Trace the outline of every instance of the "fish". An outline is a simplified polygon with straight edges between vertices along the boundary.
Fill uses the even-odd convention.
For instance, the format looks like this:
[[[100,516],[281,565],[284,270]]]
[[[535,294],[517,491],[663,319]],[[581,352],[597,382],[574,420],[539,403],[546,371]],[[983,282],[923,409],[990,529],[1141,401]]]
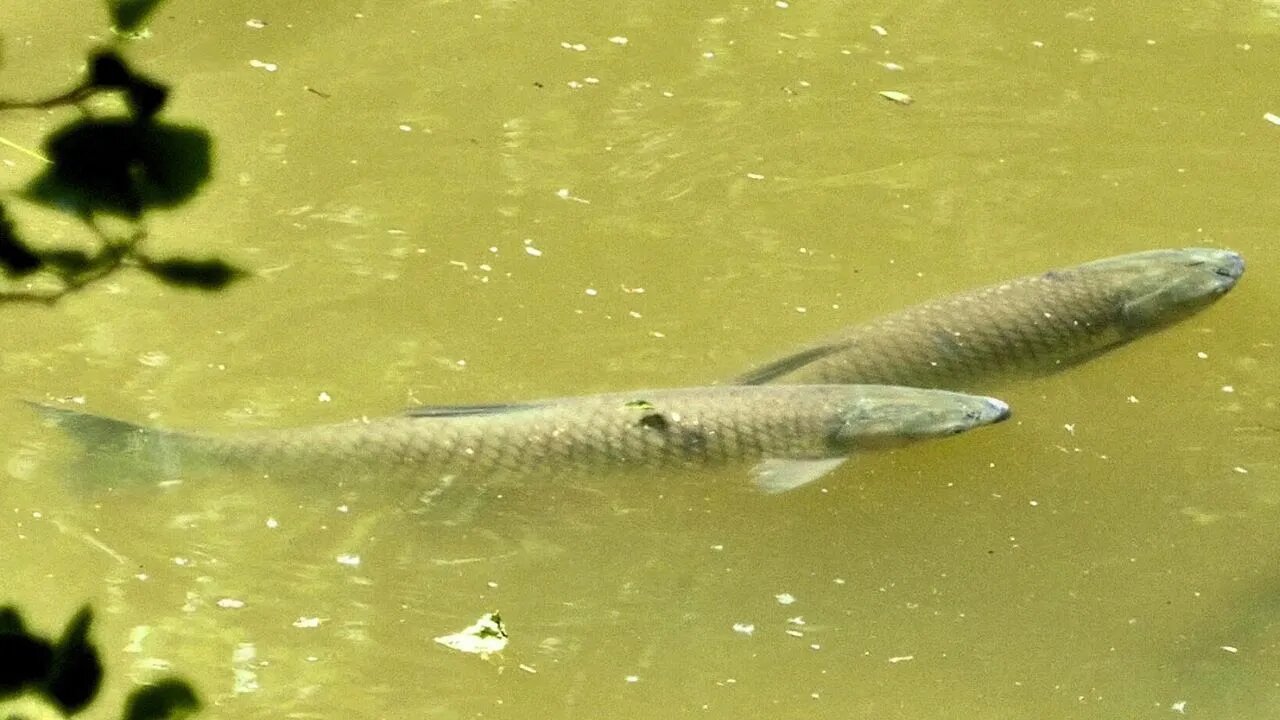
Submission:
[[[1040,376],[1078,364],[1183,319],[1212,304],[1236,286],[1244,271],[1244,259],[1234,251],[1206,248],[1160,249],[1117,256],[1015,279],[919,304],[851,327],[730,380],[741,385],[846,383],[909,386],[971,392],[989,390],[990,383],[1005,376]]]
[[[397,416],[305,427],[249,430],[215,434],[157,429],[56,405],[32,403],[38,411],[94,452],[123,456],[178,474],[190,467],[244,468],[270,472],[282,469],[432,472],[519,476],[570,469],[645,468],[749,462],[754,486],[769,494],[797,488],[827,474],[855,453],[956,434],[1007,419],[1010,407],[996,398],[916,388],[857,385],[755,386],[725,385],[598,394],[505,404],[420,407]]]

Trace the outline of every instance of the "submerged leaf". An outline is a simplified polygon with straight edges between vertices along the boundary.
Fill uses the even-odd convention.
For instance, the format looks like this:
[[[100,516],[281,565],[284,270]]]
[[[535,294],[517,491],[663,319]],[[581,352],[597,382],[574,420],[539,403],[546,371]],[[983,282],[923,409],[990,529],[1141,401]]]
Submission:
[[[200,709],[200,702],[191,686],[186,682],[175,679],[168,679],[153,685],[141,687],[131,693],[126,703],[124,720],[168,720],[186,715]]]
[[[217,258],[202,260],[179,257],[156,261],[140,256],[140,266],[164,282],[178,286],[208,290],[216,290],[221,289],[233,281],[241,278],[248,274],[243,270]]]
[[[116,29],[121,32],[132,32],[137,29],[151,12],[160,4],[161,0],[108,0],[109,7],[113,23]]]

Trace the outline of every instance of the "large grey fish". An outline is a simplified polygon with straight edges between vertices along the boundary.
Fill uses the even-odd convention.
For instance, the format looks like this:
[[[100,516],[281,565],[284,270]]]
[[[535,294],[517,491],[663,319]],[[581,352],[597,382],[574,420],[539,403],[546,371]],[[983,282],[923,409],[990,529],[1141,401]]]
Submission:
[[[636,391],[501,405],[425,407],[397,417],[288,429],[256,430],[216,435],[163,431],[50,405],[35,406],[92,449],[129,455],[176,471],[193,464],[276,470],[352,468],[365,472],[406,468],[412,471],[523,475],[577,468],[647,467],[740,461],[754,462],[753,476],[758,488],[778,493],[817,479],[858,451],[950,435],[1006,419],[1009,406],[996,399],[935,390],[878,386],[830,385],[825,386],[733,386]]]
[[[1227,250],[1190,248],[1148,251],[1109,258],[1021,278],[920,304],[846,329],[836,335],[741,376],[734,381],[743,384],[870,383],[976,391],[1001,373],[1042,374],[1082,361],[1195,313],[1228,292],[1244,273],[1242,256]]]

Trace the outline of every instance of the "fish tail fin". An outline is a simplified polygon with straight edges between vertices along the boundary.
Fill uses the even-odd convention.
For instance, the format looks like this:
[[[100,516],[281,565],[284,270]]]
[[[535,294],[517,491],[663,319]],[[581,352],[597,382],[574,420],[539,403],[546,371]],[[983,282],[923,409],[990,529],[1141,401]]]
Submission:
[[[58,427],[87,449],[95,451],[123,451],[137,445],[139,441],[148,431],[144,427],[130,422],[39,402],[24,401],[50,424]]]
[[[180,434],[146,427],[130,422],[45,403],[26,401],[48,424],[58,427],[86,450],[88,455],[81,470],[99,470],[113,475],[120,473],[149,475],[157,472],[162,476],[173,476],[180,468],[184,436]]]

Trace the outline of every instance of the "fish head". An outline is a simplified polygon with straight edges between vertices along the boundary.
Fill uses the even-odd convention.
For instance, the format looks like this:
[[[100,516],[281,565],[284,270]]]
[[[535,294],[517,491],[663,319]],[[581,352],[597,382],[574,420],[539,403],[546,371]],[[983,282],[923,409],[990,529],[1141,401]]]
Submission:
[[[839,421],[832,437],[834,443],[844,449],[863,449],[891,447],[925,439],[949,436],[982,426],[1000,422],[1010,417],[1010,408],[1006,403],[995,398],[937,390],[889,386],[847,386],[852,389],[848,400],[839,407],[838,415]]]
[[[1133,331],[1141,331],[1168,324],[1185,317],[1212,303],[1232,289],[1244,273],[1244,259],[1233,251],[1208,248],[1186,248],[1149,251],[1100,260],[1081,266],[1081,272],[1106,274],[1120,293],[1120,318],[1125,327]]]

